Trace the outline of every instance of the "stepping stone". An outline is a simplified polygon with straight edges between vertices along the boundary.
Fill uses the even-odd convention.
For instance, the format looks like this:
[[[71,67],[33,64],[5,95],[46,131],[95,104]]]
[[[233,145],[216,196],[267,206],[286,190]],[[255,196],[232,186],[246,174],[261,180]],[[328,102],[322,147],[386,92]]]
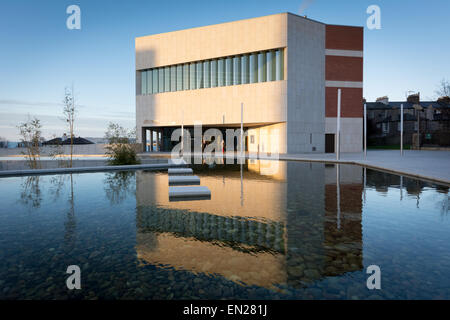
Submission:
[[[182,165],[187,164],[185,160],[182,158],[176,158],[174,159],[170,159],[168,160],[168,164],[170,165],[174,164],[175,165]]]
[[[193,170],[190,168],[169,168],[168,170],[168,174],[171,175],[183,175],[187,174],[191,175],[193,174]]]
[[[204,186],[183,186],[181,187],[176,186],[169,187],[169,201],[178,201],[201,200],[211,199],[211,193],[208,187]]]
[[[199,185],[200,183],[200,178],[197,176],[189,175],[191,176],[185,175],[170,175],[168,178],[169,186],[172,185]]]

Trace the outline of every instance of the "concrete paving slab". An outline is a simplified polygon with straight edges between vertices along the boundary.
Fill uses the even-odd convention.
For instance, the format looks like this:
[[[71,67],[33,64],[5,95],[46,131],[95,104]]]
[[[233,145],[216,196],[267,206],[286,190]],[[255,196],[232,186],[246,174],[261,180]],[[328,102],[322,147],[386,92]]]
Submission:
[[[209,199],[211,196],[211,192],[208,187],[204,186],[170,186],[169,189],[169,200],[174,200],[183,199],[188,200]]]
[[[191,175],[193,174],[193,170],[190,168],[172,168],[168,169],[168,174],[171,175]]]
[[[181,175],[179,176],[173,175],[168,177],[169,186],[172,185],[199,185],[200,183],[200,178],[197,176],[189,175],[191,176],[185,175]]]

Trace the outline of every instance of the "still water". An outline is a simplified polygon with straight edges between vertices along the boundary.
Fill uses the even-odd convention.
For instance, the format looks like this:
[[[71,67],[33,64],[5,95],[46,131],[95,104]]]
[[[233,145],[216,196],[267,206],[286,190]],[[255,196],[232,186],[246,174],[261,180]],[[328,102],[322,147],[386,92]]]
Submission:
[[[168,178],[166,172],[135,171],[0,178],[0,299],[306,299],[450,299],[450,226],[448,187],[350,165],[331,165],[322,163],[258,161],[254,160],[243,165],[193,165],[194,173],[200,177],[201,185],[208,186],[212,194],[210,200],[170,202],[168,198]],[[81,290],[68,290],[66,285],[68,265],[78,265],[81,270]],[[381,268],[381,290],[369,290],[365,284],[370,275],[365,271],[372,264]]]

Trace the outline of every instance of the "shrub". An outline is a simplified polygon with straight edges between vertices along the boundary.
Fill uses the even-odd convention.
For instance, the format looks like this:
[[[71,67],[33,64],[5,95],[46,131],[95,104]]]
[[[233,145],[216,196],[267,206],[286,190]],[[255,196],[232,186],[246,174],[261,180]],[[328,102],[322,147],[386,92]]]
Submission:
[[[135,131],[130,131],[122,127],[118,124],[110,123],[107,130],[105,134],[105,138],[107,139],[108,143],[106,147],[106,153],[109,157],[108,164],[115,165],[131,165],[140,163],[137,157],[136,146],[131,141],[135,135]]]

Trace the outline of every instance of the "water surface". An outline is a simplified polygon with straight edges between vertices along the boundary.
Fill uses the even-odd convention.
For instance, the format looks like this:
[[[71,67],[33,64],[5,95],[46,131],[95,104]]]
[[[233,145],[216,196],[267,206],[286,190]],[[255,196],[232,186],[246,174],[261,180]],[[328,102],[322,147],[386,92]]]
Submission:
[[[349,165],[329,165],[320,163],[252,161],[242,165],[194,165],[194,171],[212,192],[211,200],[170,202],[168,198],[167,172],[134,171],[0,178],[0,299],[311,299],[450,299],[450,232],[448,187]],[[369,290],[366,286],[368,265],[377,265],[381,268],[382,290]],[[81,290],[68,290],[66,285],[68,265],[78,265],[81,269]]]

